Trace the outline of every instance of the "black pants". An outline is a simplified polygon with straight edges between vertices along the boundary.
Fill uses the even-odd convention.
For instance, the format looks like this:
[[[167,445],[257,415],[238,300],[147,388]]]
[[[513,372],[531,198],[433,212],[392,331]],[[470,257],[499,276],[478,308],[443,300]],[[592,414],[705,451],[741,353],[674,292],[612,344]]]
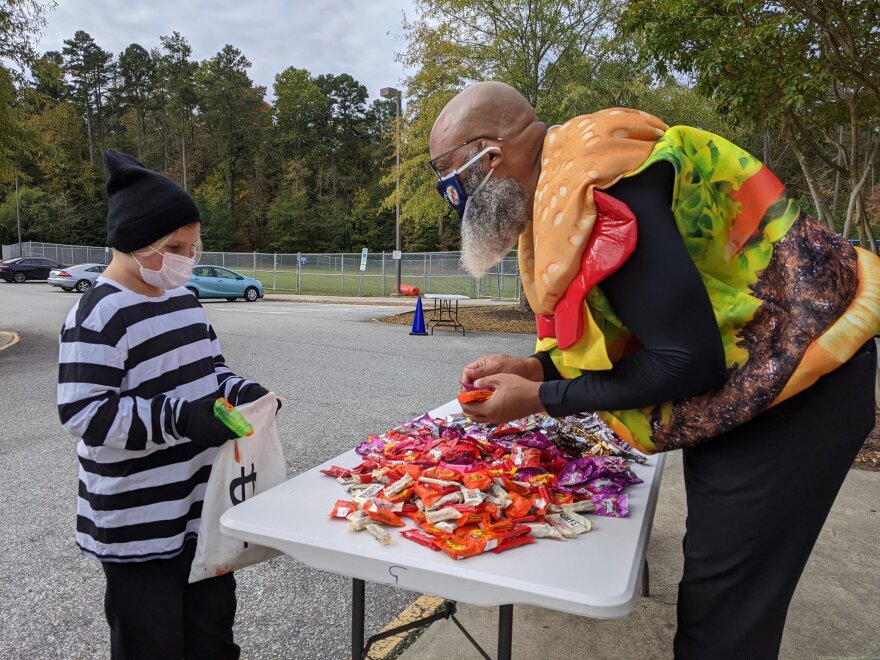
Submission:
[[[190,540],[179,557],[132,563],[102,563],[108,584],[105,595],[105,612],[111,631],[112,660],[181,660],[238,660],[240,652],[233,640],[233,626],[236,608],[235,579],[231,573],[191,584],[187,582],[196,542]]]
[[[688,511],[684,550],[684,570],[678,594],[678,628],[673,645],[676,659],[760,659],[777,657],[790,600],[825,520],[857,452],[875,423],[876,354],[873,340],[844,365],[819,380],[814,386],[764,413],[748,423],[699,446],[685,449],[683,457]]]

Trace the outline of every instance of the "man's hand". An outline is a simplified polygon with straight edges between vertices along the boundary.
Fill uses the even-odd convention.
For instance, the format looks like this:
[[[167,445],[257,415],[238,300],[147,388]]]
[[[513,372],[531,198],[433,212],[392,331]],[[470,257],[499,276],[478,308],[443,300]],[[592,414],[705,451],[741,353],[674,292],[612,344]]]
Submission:
[[[472,383],[478,388],[494,389],[494,393],[491,398],[482,402],[463,405],[461,410],[475,422],[498,424],[544,411],[539,396],[540,382],[536,382],[517,375],[505,373],[497,373],[494,375],[483,377]]]
[[[478,379],[499,374],[514,374],[530,381],[543,382],[543,369],[541,363],[535,358],[520,358],[503,354],[491,354],[481,357],[464,367],[460,381],[462,385],[471,385]]]

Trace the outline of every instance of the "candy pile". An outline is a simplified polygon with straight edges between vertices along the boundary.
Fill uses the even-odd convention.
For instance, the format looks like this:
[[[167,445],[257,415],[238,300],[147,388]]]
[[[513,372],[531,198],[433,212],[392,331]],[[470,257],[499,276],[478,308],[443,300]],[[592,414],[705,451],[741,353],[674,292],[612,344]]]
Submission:
[[[584,414],[559,419],[537,415],[498,426],[475,424],[461,414],[438,420],[425,415],[358,444],[356,451],[364,458],[360,465],[351,469],[335,466],[321,471],[346,486],[351,499],[339,499],[329,515],[348,520],[351,530],[365,530],[383,545],[394,542],[388,528],[406,526],[402,518],[409,517],[416,525],[400,532],[403,537],[459,559],[490,551],[496,553],[533,542],[537,538],[569,539],[591,530],[595,526],[583,513],[620,518],[628,514],[627,495],[622,492],[628,485],[641,483],[627,461],[645,462],[645,458],[621,440],[596,415]]]

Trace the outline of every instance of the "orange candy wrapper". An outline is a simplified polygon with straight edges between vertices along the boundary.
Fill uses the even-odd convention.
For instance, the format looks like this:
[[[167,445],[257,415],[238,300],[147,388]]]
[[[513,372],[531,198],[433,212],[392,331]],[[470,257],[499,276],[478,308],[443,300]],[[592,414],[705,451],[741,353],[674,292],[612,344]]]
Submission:
[[[330,516],[336,518],[340,518],[344,519],[351,513],[357,510],[358,508],[355,502],[343,500],[338,500],[331,511]]]
[[[494,394],[494,390],[486,389],[475,389],[471,390],[464,390],[457,393],[458,402],[464,405],[472,403],[486,401]]]
[[[384,524],[395,527],[404,527],[405,523],[396,515],[388,510],[380,509],[373,510],[371,509],[366,511],[371,519]]]
[[[475,471],[463,474],[461,478],[461,482],[464,487],[470,489],[484,490],[492,484],[491,478],[484,471]]]

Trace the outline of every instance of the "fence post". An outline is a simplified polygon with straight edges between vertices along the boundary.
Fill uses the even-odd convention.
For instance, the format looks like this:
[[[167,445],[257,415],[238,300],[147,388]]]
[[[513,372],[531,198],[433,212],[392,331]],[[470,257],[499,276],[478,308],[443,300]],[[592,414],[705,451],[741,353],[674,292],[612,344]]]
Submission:
[[[428,293],[428,255],[427,252],[424,256],[424,268],[423,266],[424,274],[424,284],[425,292]]]
[[[384,298],[385,294],[385,251],[383,251],[382,254],[381,277],[381,294]]]
[[[477,294],[477,298],[481,298],[482,296],[482,277],[478,277],[476,281]]]
[[[273,290],[277,290],[277,252],[275,252],[273,256]]]
[[[502,291],[504,283],[504,258],[502,258],[499,269],[498,290],[498,300],[500,301],[502,298]]]
[[[254,251],[253,254],[253,276],[255,280],[256,278],[256,251]]]
[[[301,266],[301,252],[297,252],[296,269],[296,291],[300,290]]]
[[[221,252],[221,266],[225,267],[225,252]]]
[[[345,291],[344,280],[345,275],[344,270],[344,253],[340,253],[341,276],[342,284],[341,288],[341,292],[344,296]]]

